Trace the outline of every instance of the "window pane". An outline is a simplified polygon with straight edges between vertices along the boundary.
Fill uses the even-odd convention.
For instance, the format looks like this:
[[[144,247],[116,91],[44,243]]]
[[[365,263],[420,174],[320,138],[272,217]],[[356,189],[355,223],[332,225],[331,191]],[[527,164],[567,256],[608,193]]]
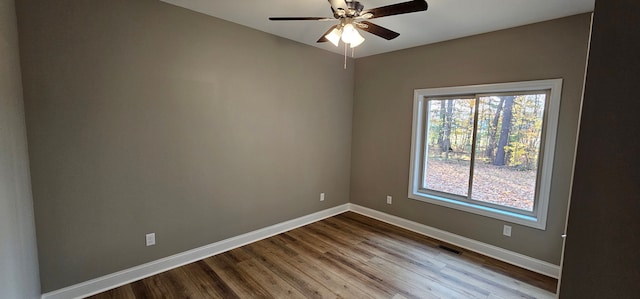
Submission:
[[[545,107],[546,94],[542,93],[535,94],[479,97],[479,104],[478,125],[472,192],[472,199],[529,211],[533,211],[536,188],[536,182],[541,143],[542,124]]]
[[[429,100],[427,110],[428,116],[425,152],[426,159],[423,170],[423,188],[448,193],[464,196],[468,196],[471,152],[474,120],[474,106],[475,102],[473,99],[456,98],[448,99]]]

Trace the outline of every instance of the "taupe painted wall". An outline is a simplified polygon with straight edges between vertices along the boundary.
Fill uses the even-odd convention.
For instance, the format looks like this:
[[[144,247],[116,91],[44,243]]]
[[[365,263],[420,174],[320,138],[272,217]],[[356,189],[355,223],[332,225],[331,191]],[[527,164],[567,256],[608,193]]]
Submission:
[[[42,287],[47,292],[331,207],[348,202],[349,193],[351,128],[353,89],[353,69],[343,70],[341,56],[153,0],[88,1],[84,0],[51,1],[27,0],[19,2],[17,8],[25,92],[25,99]],[[145,247],[144,234],[156,232],[157,246]],[[326,201],[319,202],[319,192],[326,192]]]
[[[560,291],[560,298],[637,298],[640,291],[640,256],[637,251],[640,246],[640,158],[640,127],[638,85],[640,81],[640,42],[638,35],[640,4],[637,0],[605,1],[597,0],[595,6],[592,38],[585,90],[584,101],[567,233],[566,247]]]
[[[352,153],[351,202],[388,213],[555,264],[559,264],[562,244],[560,236],[564,228],[569,190],[589,32],[590,14],[584,14],[551,21],[359,59],[356,62]],[[501,232],[504,222],[485,217],[414,200],[407,198],[412,120],[413,89],[543,79],[564,78],[557,144],[551,190],[551,198],[546,231],[513,224],[512,237],[504,237]],[[386,194],[394,196],[393,205],[386,205]]]
[[[29,173],[29,166],[21,78],[18,44],[17,27],[14,0],[0,0],[0,298],[40,298],[40,292],[36,240],[32,198]]]

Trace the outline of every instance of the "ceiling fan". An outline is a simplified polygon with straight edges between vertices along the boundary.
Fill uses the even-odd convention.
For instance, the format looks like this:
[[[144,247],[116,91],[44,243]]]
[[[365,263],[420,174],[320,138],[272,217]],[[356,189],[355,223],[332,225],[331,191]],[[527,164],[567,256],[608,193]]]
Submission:
[[[340,40],[354,48],[362,43],[365,39],[359,33],[357,29],[365,31],[388,40],[398,37],[401,34],[367,21],[371,19],[383,17],[427,10],[428,6],[426,0],[417,0],[394,4],[365,10],[363,5],[359,1],[349,0],[328,0],[333,14],[333,18],[327,17],[270,17],[269,20],[276,21],[326,21],[339,20],[338,24],[332,26],[317,42],[320,43],[329,41],[337,47]]]

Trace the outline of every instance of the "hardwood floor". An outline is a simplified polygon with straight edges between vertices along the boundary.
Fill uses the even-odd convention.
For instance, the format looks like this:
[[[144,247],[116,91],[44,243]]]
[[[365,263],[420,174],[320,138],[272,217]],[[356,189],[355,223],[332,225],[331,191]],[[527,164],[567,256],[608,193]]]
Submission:
[[[489,298],[493,299],[528,298],[554,298],[557,280],[522,269],[496,260],[444,244],[448,247],[461,252],[459,254],[440,248],[441,242],[352,212],[348,212],[193,263],[90,297],[95,299],[110,298],[395,298]]]

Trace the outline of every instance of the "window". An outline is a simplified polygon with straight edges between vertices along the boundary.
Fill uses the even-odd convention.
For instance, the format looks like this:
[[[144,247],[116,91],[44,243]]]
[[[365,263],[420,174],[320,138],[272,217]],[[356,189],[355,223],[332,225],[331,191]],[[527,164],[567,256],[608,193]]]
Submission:
[[[533,81],[415,90],[409,190],[410,198],[545,230],[558,118],[562,79]]]

